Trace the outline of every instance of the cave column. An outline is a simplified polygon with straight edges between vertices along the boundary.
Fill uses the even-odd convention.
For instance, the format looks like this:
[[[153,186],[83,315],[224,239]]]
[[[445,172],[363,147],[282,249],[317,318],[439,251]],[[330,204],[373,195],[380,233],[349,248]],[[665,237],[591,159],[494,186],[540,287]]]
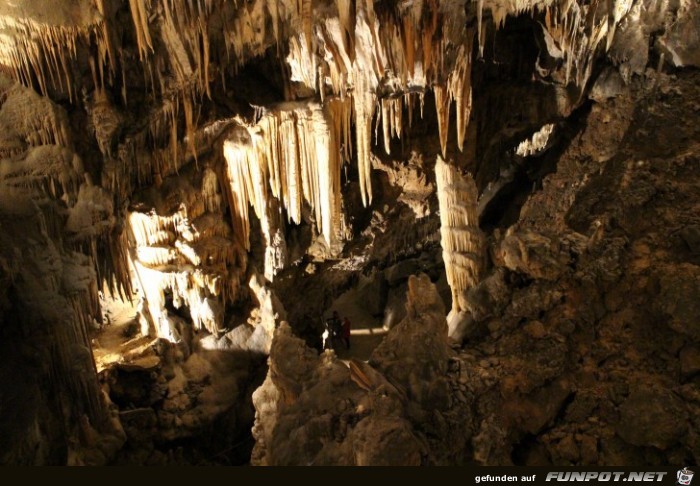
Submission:
[[[478,225],[477,204],[478,193],[473,177],[469,174],[464,174],[455,166],[446,162],[438,155],[436,167],[437,190],[439,203],[441,226],[441,243],[447,279],[452,291],[452,309],[448,316],[449,333],[451,337],[460,338],[469,319],[467,296],[468,291],[478,283],[484,264],[484,237]]]

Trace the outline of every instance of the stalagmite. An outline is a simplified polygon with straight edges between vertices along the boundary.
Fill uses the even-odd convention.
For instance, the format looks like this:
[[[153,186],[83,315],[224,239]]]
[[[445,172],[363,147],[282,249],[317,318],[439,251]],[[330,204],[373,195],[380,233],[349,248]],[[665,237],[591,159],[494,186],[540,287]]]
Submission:
[[[436,174],[441,226],[441,241],[447,279],[452,291],[453,311],[459,312],[467,309],[465,293],[477,283],[483,266],[484,248],[483,237],[478,225],[477,206],[478,192],[473,178],[467,174],[463,176],[456,167],[446,163],[439,155],[436,164]]]

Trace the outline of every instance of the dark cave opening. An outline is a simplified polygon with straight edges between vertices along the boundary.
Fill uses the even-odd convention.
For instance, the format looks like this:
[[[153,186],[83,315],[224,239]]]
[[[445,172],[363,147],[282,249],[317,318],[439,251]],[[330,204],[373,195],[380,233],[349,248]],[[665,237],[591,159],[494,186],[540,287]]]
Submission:
[[[503,159],[510,160],[511,168],[507,176],[506,181],[484,206],[480,216],[480,224],[484,230],[491,231],[496,228],[506,228],[517,222],[522,207],[532,193],[542,189],[542,182],[545,177],[557,170],[558,161],[574,139],[585,127],[586,120],[591,108],[591,103],[587,102],[575,110],[570,117],[556,125],[555,139],[543,152],[524,158],[518,158],[514,154],[514,148],[507,151],[502,154]]]

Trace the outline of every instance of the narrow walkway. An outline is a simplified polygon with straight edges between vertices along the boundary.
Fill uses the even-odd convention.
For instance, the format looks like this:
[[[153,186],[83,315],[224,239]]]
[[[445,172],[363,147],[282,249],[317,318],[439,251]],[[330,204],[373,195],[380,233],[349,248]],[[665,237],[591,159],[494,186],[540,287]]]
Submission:
[[[339,349],[336,349],[336,353],[339,358],[343,360],[348,360],[352,358],[364,361],[368,361],[372,353],[382,340],[387,333],[387,331],[381,327],[377,328],[372,328],[356,329],[351,331],[350,348],[345,350],[344,343],[339,343]]]

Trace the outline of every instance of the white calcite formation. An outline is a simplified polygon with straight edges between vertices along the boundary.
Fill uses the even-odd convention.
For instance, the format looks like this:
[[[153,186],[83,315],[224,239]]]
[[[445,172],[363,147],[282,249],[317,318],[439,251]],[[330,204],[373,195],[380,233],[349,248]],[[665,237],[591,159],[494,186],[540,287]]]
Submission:
[[[166,308],[166,293],[172,297],[172,303],[175,308],[186,307],[196,329],[205,329],[215,334],[223,329],[225,305],[238,297],[240,283],[246,266],[246,255],[232,237],[230,228],[224,221],[221,213],[222,199],[217,177],[213,170],[205,169],[200,186],[196,188],[176,179],[173,185],[162,188],[166,198],[181,198],[181,202],[172,213],[161,216],[154,211],[144,212],[134,210],[129,214],[129,226],[133,241],[132,251],[130,255],[136,282],[142,291],[145,303],[142,321],[142,332],[175,341],[179,339],[175,324]]]
[[[466,292],[478,283],[485,256],[483,236],[478,224],[477,201],[478,192],[473,178],[468,174],[461,174],[459,169],[438,157],[436,167],[437,191],[440,209],[441,233],[441,242],[443,249],[443,257],[448,282],[452,291],[452,310],[458,312],[467,310]]]
[[[543,126],[529,138],[521,142],[516,149],[516,154],[522,157],[526,157],[538,154],[547,148],[551,136],[555,128],[554,124],[547,124]]]
[[[340,222],[340,176],[342,146],[349,143],[349,118],[341,116],[343,110],[349,112],[349,105],[342,106],[339,101],[338,106],[330,103],[325,111],[317,103],[286,103],[263,115],[256,125],[239,128],[224,144],[224,155],[233,198],[233,207],[236,219],[236,229],[246,248],[250,248],[248,208],[251,204],[260,221],[267,246],[273,246],[275,223],[274,218],[279,219],[279,214],[271,214],[272,197],[283,203],[290,221],[299,224],[302,220],[302,206],[307,203],[313,211],[317,229],[329,246],[337,240]],[[266,276],[274,275],[275,262],[270,262],[270,270],[266,269]],[[334,119],[335,109],[341,113]],[[340,123],[332,124],[333,119]]]
[[[444,1],[403,1],[390,5],[365,1],[282,2],[275,0],[255,0],[242,6],[222,0],[128,0],[138,56],[147,90],[162,100],[150,114],[147,129],[131,137],[114,152],[110,144],[123,114],[112,108],[104,88],[121,85],[122,103],[129,105],[124,68],[127,61],[120,26],[111,21],[116,5],[106,0],[81,0],[71,7],[50,8],[46,1],[20,8],[4,2],[0,9],[0,63],[10,68],[18,81],[36,86],[41,94],[57,89],[74,101],[78,96],[73,67],[79,52],[87,52],[95,95],[87,105],[105,162],[102,184],[124,202],[134,189],[154,182],[156,186],[198,153],[198,142],[207,137],[198,130],[198,99],[211,96],[210,86],[218,76],[226,83],[222,62],[237,67],[275,45],[286,65],[285,98],[305,100],[267,108],[260,119],[245,123],[245,133],[231,135],[224,147],[237,237],[246,249],[249,243],[247,208],[251,204],[262,225],[268,251],[265,275],[270,279],[286,261],[274,213],[284,208],[290,221],[300,223],[303,205],[311,206],[318,231],[331,248],[340,234],[340,168],[343,162],[357,159],[361,199],[366,206],[372,202],[371,151],[381,129],[384,150],[389,153],[391,138],[401,138],[406,124],[411,125],[415,104],[423,105],[425,92],[433,91],[442,153],[446,155],[451,112],[454,105],[457,148],[464,149],[472,105],[471,68],[474,41],[483,53],[486,11],[499,29],[509,15],[543,15],[542,27],[550,55],[562,61],[566,81],[583,87],[591,75],[592,61],[599,49],[611,49],[616,28],[635,5],[632,0],[596,1],[514,0]],[[468,15],[476,13],[476,28],[468,27]],[[281,207],[275,207],[270,198],[278,199]]]

